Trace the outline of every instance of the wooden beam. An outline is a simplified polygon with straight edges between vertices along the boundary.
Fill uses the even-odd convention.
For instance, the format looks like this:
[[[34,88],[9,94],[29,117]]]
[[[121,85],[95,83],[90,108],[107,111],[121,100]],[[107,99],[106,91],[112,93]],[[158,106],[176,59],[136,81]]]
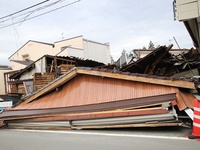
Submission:
[[[136,76],[131,75],[117,74],[119,73],[104,72],[92,70],[88,70],[77,68],[77,73],[80,74],[92,75],[96,76],[112,78],[124,80],[126,80],[140,82],[155,84],[159,85],[170,86],[174,87],[183,88],[195,89],[195,87],[194,83],[190,81],[178,80],[168,80],[155,78]]]
[[[20,120],[24,120],[24,122],[31,122],[35,121],[37,122],[40,120],[46,121],[65,120],[73,120],[90,119],[107,118],[118,117],[137,116],[148,115],[153,114],[151,115],[159,114],[163,114],[167,113],[167,110],[163,108],[148,108],[150,109],[145,109],[127,110],[118,110],[106,111],[96,112],[78,113],[66,113],[50,114],[43,114],[33,115],[15,116],[7,118],[0,118],[0,121],[10,120],[8,121],[14,120],[18,120],[20,123]]]
[[[69,127],[64,127],[60,126],[62,127],[49,126],[43,127],[45,126],[9,126],[4,128],[11,129],[20,129],[25,130],[23,129],[32,130],[73,130]]]
[[[18,126],[9,126],[5,128],[12,129],[21,129],[38,130],[70,130],[74,129],[78,130],[83,129],[98,129],[115,128],[125,128],[142,127],[165,127],[169,126],[167,127],[174,126],[180,126],[184,125],[180,122],[175,122],[177,123],[147,123],[135,124],[131,124],[115,125],[99,126],[77,126],[67,127],[57,126],[59,127],[51,126],[45,126],[47,127],[41,126],[24,126],[26,125]]]
[[[73,126],[70,128],[75,129],[79,129],[77,130],[84,129],[99,129],[114,128],[126,128],[141,127],[160,127],[175,126],[182,126],[182,123],[181,122],[173,123],[161,123],[157,122],[159,123],[144,123],[136,124],[138,123],[134,124],[129,124],[117,125],[113,125],[97,126]]]

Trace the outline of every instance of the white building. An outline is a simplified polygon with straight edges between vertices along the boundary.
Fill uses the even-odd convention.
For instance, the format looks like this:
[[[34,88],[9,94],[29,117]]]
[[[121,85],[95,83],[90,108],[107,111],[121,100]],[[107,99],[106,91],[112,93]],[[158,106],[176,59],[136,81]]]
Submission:
[[[174,11],[175,19],[177,19],[182,22],[183,22],[190,35],[195,47],[200,51],[200,0],[174,0]]]
[[[111,63],[110,51],[110,47],[108,43],[102,43],[89,40],[83,38],[83,36],[79,36],[71,38],[55,42],[54,44],[35,41],[30,40],[25,44],[22,47],[9,57],[10,62],[10,66],[11,66],[13,70],[18,70],[23,68],[28,65],[23,66],[26,64],[21,62],[23,61],[27,63],[27,64],[37,60],[38,59],[44,55],[49,54],[47,55],[62,56],[73,56],[85,59],[88,59],[100,62],[107,64]]]

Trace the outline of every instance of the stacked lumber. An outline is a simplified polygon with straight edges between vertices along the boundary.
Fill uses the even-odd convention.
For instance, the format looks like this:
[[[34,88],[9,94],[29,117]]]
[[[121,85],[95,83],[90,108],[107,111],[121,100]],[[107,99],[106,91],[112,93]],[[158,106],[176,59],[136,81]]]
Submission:
[[[54,73],[35,73],[34,76],[34,89],[35,91],[41,88],[46,85],[50,82],[54,80],[55,78],[55,77]]]
[[[26,93],[23,83],[19,83],[21,84],[18,84],[18,93],[23,94],[25,95]]]
[[[71,69],[75,67],[75,64],[62,64],[58,66],[60,68],[61,74],[65,74],[67,72]]]
[[[10,88],[10,93],[17,93],[17,85],[13,83],[10,82],[9,84],[13,86],[9,86]]]

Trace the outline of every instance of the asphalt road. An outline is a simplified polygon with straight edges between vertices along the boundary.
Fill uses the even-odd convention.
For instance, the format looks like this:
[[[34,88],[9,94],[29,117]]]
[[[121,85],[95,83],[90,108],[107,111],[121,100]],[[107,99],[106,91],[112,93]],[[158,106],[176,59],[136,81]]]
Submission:
[[[94,130],[78,130],[58,131],[36,130],[14,130],[8,129],[0,130],[0,150],[108,150],[137,150],[135,149],[144,150],[153,150],[157,149],[162,150],[200,150],[200,142],[195,140],[190,140],[184,137],[189,131],[188,129],[180,128],[175,128],[137,128],[132,129]]]

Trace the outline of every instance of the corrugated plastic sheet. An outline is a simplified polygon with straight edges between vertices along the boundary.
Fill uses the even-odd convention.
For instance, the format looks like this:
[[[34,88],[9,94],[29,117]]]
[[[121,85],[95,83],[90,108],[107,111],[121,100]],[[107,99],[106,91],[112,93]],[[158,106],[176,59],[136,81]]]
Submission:
[[[161,95],[174,93],[178,92],[178,88],[166,86],[152,84],[137,82],[121,80],[109,78],[104,78],[96,76],[86,75],[78,75],[72,79],[67,83],[58,91],[54,91],[34,101],[24,105],[19,105],[12,109],[33,109],[54,108],[76,106],[101,103],[108,102],[130,99],[146,97]]]

